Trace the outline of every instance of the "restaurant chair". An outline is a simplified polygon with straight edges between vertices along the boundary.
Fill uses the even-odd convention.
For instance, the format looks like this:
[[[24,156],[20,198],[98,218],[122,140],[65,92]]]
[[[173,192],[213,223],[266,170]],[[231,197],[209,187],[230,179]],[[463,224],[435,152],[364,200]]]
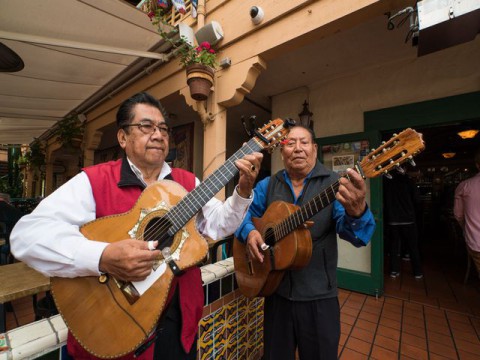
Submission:
[[[4,265],[12,262],[13,258],[10,252],[9,235],[7,231],[7,226],[5,222],[0,222],[0,241],[1,239],[0,248],[0,265]]]
[[[44,297],[37,301],[37,295],[33,295],[35,318],[36,321],[44,318],[48,318],[54,315],[59,314],[50,291],[47,291]]]

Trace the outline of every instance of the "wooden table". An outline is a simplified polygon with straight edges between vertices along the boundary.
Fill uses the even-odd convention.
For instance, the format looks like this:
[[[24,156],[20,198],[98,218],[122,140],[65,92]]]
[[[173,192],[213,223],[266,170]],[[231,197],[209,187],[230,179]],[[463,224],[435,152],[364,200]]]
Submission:
[[[42,292],[50,290],[50,279],[48,278],[21,262],[17,262],[17,263],[0,266],[0,333],[6,332],[6,323],[5,304],[10,301]]]

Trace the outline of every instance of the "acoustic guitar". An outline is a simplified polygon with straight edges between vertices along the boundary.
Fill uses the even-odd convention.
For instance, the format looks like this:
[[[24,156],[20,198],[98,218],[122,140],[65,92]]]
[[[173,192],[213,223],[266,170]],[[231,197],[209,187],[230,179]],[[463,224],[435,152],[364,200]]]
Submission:
[[[335,195],[339,187],[338,180],[301,207],[281,201],[272,202],[261,218],[252,218],[252,222],[269,248],[265,251],[263,264],[250,256],[246,245],[235,237],[233,249],[235,276],[240,290],[247,297],[267,296],[272,294],[280,283],[286,270],[291,269],[300,269],[307,265],[310,260],[312,252],[312,243],[308,220],[323,209],[328,206],[336,199]],[[399,166],[407,160],[414,164],[413,157],[425,148],[422,135],[409,128],[394,136],[378,148],[373,150],[359,162],[355,166],[357,172],[361,174],[363,178],[372,178],[381,175],[387,175],[390,170],[396,168],[400,171],[405,171]],[[344,177],[349,178],[347,173]]]
[[[132,209],[126,213],[99,218],[82,226],[79,231],[89,239],[112,243],[128,238],[133,238],[141,241],[158,240],[162,254],[149,277],[155,279],[146,290],[140,291],[136,283],[124,282],[106,274],[99,277],[86,277],[68,278],[52,277],[51,288],[58,309],[71,333],[88,352],[100,358],[114,358],[130,353],[143,343],[154,329],[163,311],[175,273],[189,268],[199,263],[206,257],[208,250],[207,242],[198,232],[195,225],[196,213],[239,172],[234,162],[247,154],[267,149],[271,151],[285,138],[294,122],[290,120],[275,119],[254,132],[254,136],[240,149],[202,183],[189,193],[180,185],[172,181],[164,180],[151,185],[145,189]]]

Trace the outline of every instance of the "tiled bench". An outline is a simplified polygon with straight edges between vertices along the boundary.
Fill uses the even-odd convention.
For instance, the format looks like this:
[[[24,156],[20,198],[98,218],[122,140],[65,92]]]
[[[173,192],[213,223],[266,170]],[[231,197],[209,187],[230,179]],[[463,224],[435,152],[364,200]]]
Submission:
[[[235,282],[233,258],[229,258],[218,262],[201,267],[205,298],[203,317],[199,325],[199,336],[198,347],[199,359],[212,360],[221,357],[232,359],[259,359],[262,351],[263,309],[263,299],[247,299],[240,294]],[[9,360],[32,359],[57,350],[66,344],[67,332],[66,325],[59,314],[9,331],[5,335],[9,349],[0,353],[0,360]]]

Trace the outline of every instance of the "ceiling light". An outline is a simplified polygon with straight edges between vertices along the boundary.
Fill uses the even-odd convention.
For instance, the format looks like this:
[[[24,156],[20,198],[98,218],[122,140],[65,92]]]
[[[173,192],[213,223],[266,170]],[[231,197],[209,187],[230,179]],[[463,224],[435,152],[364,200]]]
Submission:
[[[445,159],[449,159],[454,157],[457,154],[454,152],[444,152],[446,153],[442,153],[442,155]]]
[[[469,130],[464,130],[457,133],[462,139],[469,139],[473,138],[478,134],[479,130],[475,129],[467,129]]]

